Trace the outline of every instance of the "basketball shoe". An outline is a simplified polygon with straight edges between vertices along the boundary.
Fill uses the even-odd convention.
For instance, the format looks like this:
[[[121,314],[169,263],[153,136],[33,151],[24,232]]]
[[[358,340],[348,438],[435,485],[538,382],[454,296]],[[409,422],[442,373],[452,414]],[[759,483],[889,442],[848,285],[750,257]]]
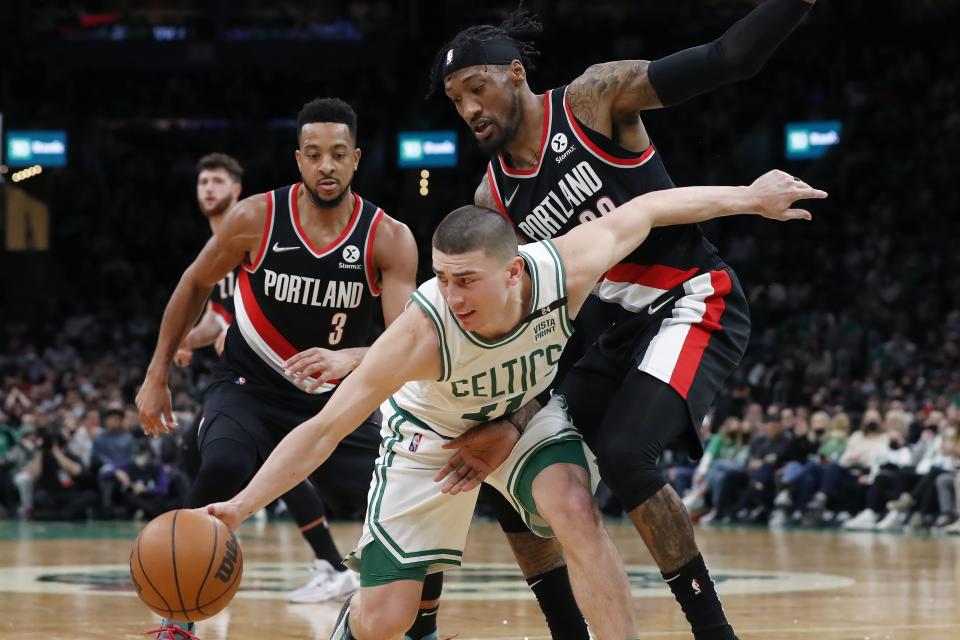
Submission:
[[[312,569],[313,574],[307,584],[291,592],[288,597],[289,603],[318,603],[342,597],[354,593],[360,586],[357,574],[350,570],[342,571],[336,571],[328,561],[317,558]]]

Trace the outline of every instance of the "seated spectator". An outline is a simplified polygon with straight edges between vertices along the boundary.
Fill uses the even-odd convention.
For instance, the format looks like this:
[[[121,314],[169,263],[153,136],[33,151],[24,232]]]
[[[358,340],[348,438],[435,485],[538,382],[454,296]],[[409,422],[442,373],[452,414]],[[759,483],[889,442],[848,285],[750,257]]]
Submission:
[[[751,443],[749,458],[745,466],[746,480],[745,490],[741,493],[732,510],[733,517],[737,520],[748,520],[753,523],[764,523],[768,520],[774,498],[775,486],[775,476],[792,444],[794,437],[792,433],[784,429],[781,420],[782,413],[775,407],[770,407],[764,418],[762,435]],[[736,474],[745,472],[735,472],[728,475],[724,482],[736,482]],[[792,410],[789,415],[793,421]]]
[[[33,518],[43,520],[79,520],[88,518],[88,512],[96,503],[97,497],[94,491],[79,488],[78,481],[85,471],[77,457],[68,451],[65,440],[55,427],[44,424],[38,424],[35,436],[37,444],[31,461],[25,471],[30,478],[33,489]]]
[[[728,417],[720,426],[717,433],[709,437],[704,454],[694,472],[690,489],[682,499],[691,515],[697,515],[703,512],[709,494],[718,495],[724,476],[732,469],[742,469],[748,452],[746,444],[749,435],[741,432],[741,421],[735,417]]]
[[[793,423],[793,436],[781,460],[782,464],[777,473],[776,480],[779,490],[773,504],[774,509],[769,522],[771,527],[785,525],[790,514],[795,511],[795,497],[805,501],[811,497],[813,492],[812,476],[810,469],[817,466],[817,453],[823,442],[830,419],[826,412],[820,411],[812,415],[809,421],[804,417],[798,416]]]
[[[843,524],[843,528],[850,530],[869,530],[875,528],[887,512],[886,505],[888,501],[913,487],[917,481],[916,467],[929,446],[930,438],[923,438],[912,444],[907,444],[909,421],[905,412],[899,409],[893,408],[888,410],[884,418],[884,430],[888,437],[888,451],[879,458],[876,471],[871,471],[873,478],[867,489],[864,509]]]
[[[93,454],[97,468],[97,476],[100,494],[100,516],[108,519],[114,517],[116,504],[115,498],[116,484],[115,470],[129,465],[133,460],[134,435],[123,428],[123,409],[111,408],[106,411],[104,417],[105,430],[96,437],[93,444]]]
[[[860,429],[850,435],[843,453],[837,461],[822,467],[822,476],[818,490],[806,507],[805,520],[808,524],[822,523],[825,510],[832,506],[836,511],[859,511],[863,500],[860,494],[865,493],[865,487],[872,482],[870,470],[884,458],[888,450],[889,440],[887,434],[881,430],[881,414],[875,409],[869,409],[864,413]]]
[[[927,528],[934,524],[939,513],[939,502],[937,492],[937,482],[941,475],[948,474],[956,468],[957,460],[952,454],[956,446],[956,429],[950,427],[942,413],[938,413],[937,420],[938,424],[926,423],[920,439],[929,443],[916,467],[917,482],[912,491],[901,493],[898,498],[887,503],[888,515],[876,525],[878,530],[894,530],[906,526],[913,528]]]
[[[150,520],[167,511],[181,506],[185,496],[177,493],[178,485],[171,482],[171,470],[157,459],[149,441],[143,439],[136,442],[133,461],[129,464],[115,470],[114,475],[120,491],[120,504],[126,516],[139,520],[144,519]]]

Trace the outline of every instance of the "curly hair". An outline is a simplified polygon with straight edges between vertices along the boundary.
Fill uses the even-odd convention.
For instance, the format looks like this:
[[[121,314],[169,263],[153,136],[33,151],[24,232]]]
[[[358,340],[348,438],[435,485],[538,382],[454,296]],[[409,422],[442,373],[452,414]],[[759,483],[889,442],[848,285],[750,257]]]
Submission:
[[[539,33],[543,28],[537,17],[521,7],[513,11],[499,26],[487,25],[475,25],[462,30],[438,50],[431,65],[429,86],[426,98],[432,97],[443,84],[443,69],[446,52],[452,48],[461,48],[472,42],[486,42],[497,39],[510,39],[517,47],[521,56],[520,61],[527,70],[535,68],[531,59],[539,53],[531,41],[521,39],[521,36]]]

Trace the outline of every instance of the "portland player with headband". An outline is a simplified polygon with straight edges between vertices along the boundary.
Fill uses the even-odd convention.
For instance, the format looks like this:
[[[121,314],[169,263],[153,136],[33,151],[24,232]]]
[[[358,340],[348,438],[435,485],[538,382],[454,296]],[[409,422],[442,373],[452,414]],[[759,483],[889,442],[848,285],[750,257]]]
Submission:
[[[622,503],[684,611],[696,639],[725,640],[735,638],[695,540],[690,516],[658,470],[657,461],[667,442],[684,439],[693,458],[703,453],[697,430],[718,391],[739,362],[746,347],[750,326],[746,300],[735,275],[696,225],[656,229],[642,246],[605,274],[577,327],[586,351],[560,382],[575,423],[597,455],[602,478]],[[807,14],[815,0],[766,0],[713,42],[654,60],[621,60],[592,65],[567,85],[535,95],[526,81],[534,48],[520,37],[540,29],[540,24],[521,11],[499,26],[468,27],[439,49],[431,72],[433,89],[442,87],[484,151],[493,155],[474,201],[508,215],[520,236],[530,242],[551,238],[604,215],[636,195],[674,186],[640,119],[641,111],[674,105],[728,83],[753,76]],[[454,460],[462,481],[469,472],[495,467],[506,453],[489,443],[517,436],[502,422],[484,427],[452,445],[466,445]],[[536,579],[544,612],[563,621],[550,626],[556,637],[586,638],[586,628],[576,624],[570,607],[552,604],[541,591],[561,592],[562,570],[556,569]],[[513,547],[519,561],[532,549]],[[556,552],[552,564],[563,564]]]
[[[640,244],[655,226],[696,222],[749,211],[777,220],[810,219],[806,210],[789,208],[795,200],[827,196],[784,173],[773,170],[747,187],[699,187],[661,191],[635,198],[608,215],[553,239],[518,247],[512,226],[497,212],[470,204],[449,214],[434,232],[432,262],[436,276],[419,287],[406,309],[376,341],[357,369],[343,382],[320,413],[287,434],[246,488],[231,500],[210,505],[205,509],[233,528],[325,463],[356,422],[379,406],[383,412],[382,447],[368,497],[367,518],[358,546],[348,560],[361,574],[361,591],[344,605],[332,636],[335,640],[395,638],[413,621],[426,574],[460,566],[478,492],[445,493],[432,479],[450,457],[443,444],[478,423],[507,414],[550,386],[575,316],[600,276]],[[505,497],[538,536],[556,534],[567,556],[576,598],[597,638],[621,639],[638,637],[624,565],[607,533],[592,495],[591,455],[568,417],[562,396],[555,396],[526,426],[505,462],[486,477],[486,481]]]
[[[366,353],[379,304],[388,325],[398,316],[415,285],[417,249],[409,229],[354,192],[351,183],[360,161],[356,115],[350,106],[337,98],[308,102],[298,114],[296,159],[303,182],[243,199],[224,215],[217,231],[183,275],[164,312],[157,347],[136,401],[145,431],[153,436],[173,429],[167,373],[175,353],[214,286],[235,268],[240,267],[234,296],[235,314],[227,333],[219,379],[207,389],[198,433],[201,464],[187,503],[196,506],[233,496],[252,476],[286,432],[322,408],[341,379],[349,374]],[[370,414],[359,418],[330,459],[313,474],[316,489],[303,481],[283,496],[291,511],[314,514],[315,525],[305,534],[329,566],[326,598],[340,597],[356,589],[359,581],[345,567],[323,519],[323,496],[331,493],[330,500],[346,495],[363,505],[379,443],[379,427]],[[157,636],[174,640],[194,637],[195,625],[166,619]]]

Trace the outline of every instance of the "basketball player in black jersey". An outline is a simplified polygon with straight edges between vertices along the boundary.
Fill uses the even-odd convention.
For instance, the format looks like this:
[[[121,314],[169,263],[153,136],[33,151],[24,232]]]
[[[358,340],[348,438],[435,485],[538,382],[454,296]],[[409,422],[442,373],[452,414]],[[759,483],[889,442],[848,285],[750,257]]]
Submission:
[[[295,520],[301,533],[314,552],[314,572],[308,582],[288,595],[288,600],[293,603],[312,603],[325,601],[341,590],[336,577],[332,570],[331,559],[322,556],[335,548],[328,531],[323,506],[312,492],[297,493],[286,497],[293,502],[287,505]],[[199,209],[208,221],[212,233],[216,234],[226,212],[236,204],[241,193],[243,168],[235,158],[223,153],[210,153],[197,162],[197,198]],[[210,294],[202,319],[192,328],[178,349],[174,360],[180,367],[189,364],[194,349],[213,345],[218,355],[222,353],[227,329],[233,322],[234,311],[233,296],[238,274],[239,266],[221,279]],[[200,466],[200,455],[197,437],[201,413],[193,425],[180,431],[180,449],[190,480],[195,482]],[[309,353],[305,353],[296,359],[301,362]],[[333,557],[334,565],[340,558]]]
[[[199,209],[207,220],[212,234],[216,234],[225,213],[237,203],[242,190],[243,168],[235,158],[223,153],[212,153],[202,157],[197,164],[197,200]],[[213,344],[218,355],[222,353],[226,330],[233,321],[233,294],[237,273],[236,268],[218,282],[211,292],[200,320],[190,331],[179,346],[174,359],[177,366],[186,367],[192,360],[193,350]],[[196,444],[196,425],[181,432],[180,449],[185,468],[191,481],[195,480],[200,464],[199,450]]]
[[[187,501],[194,507],[233,496],[249,479],[287,431],[315,413],[324,405],[339,381],[356,367],[368,347],[378,303],[388,324],[400,314],[415,285],[417,250],[410,230],[352,191],[351,182],[362,154],[356,145],[356,114],[339,99],[319,99],[306,104],[298,116],[299,148],[295,154],[303,182],[246,198],[224,214],[218,230],[183,275],[164,312],[157,347],[136,401],[144,429],[149,436],[164,433],[174,427],[167,374],[172,360],[215,285],[238,266],[234,320],[227,333],[219,379],[207,389],[198,436],[201,453],[201,465]],[[303,482],[283,497],[288,506],[313,498],[321,515],[323,506],[318,495],[337,501],[345,495],[364,505],[379,444],[379,424],[369,419],[345,440],[332,459],[313,474],[317,490]],[[324,526],[314,529],[326,533],[328,548],[323,555],[338,571],[334,579],[344,592],[357,587],[352,572],[343,572],[339,553]],[[157,636],[174,640],[193,637],[194,624],[165,620]]]
[[[241,192],[243,168],[235,158],[223,153],[212,153],[204,156],[197,162],[197,200],[200,211],[208,221],[212,234],[216,234],[225,213],[237,203]],[[213,344],[218,355],[222,352],[227,329],[233,320],[233,295],[237,274],[236,268],[216,284],[210,296],[206,308],[200,320],[189,332],[179,347],[174,361],[180,366],[187,366],[192,358],[192,350]]]
[[[610,271],[600,283],[592,303],[584,306],[578,328],[584,348],[558,387],[570,404],[571,416],[598,457],[602,477],[623,504],[681,606],[697,640],[735,639],[695,541],[692,524],[682,502],[658,472],[657,460],[667,442],[685,438],[692,458],[703,455],[697,429],[725,379],[740,362],[751,329],[746,301],[736,276],[696,226],[657,229],[643,246]],[[512,221],[519,236],[530,242],[550,238],[606,213],[637,194],[674,187],[641,121],[641,111],[677,104],[721,85],[753,76],[803,18],[816,0],[767,0],[716,40],[654,61],[624,60],[593,65],[568,85],[536,96],[526,82],[533,46],[517,38],[541,26],[521,11],[498,27],[480,26],[465,29],[439,50],[431,72],[432,88],[442,87],[484,151],[494,156],[475,197],[476,204],[499,210]],[[502,422],[480,428],[454,445],[466,445],[451,461],[445,489],[457,491],[471,488],[505,456],[503,443],[516,441],[516,430]],[[570,619],[555,625],[549,617],[571,615],[569,605],[560,610],[549,606],[548,622],[554,637],[586,638],[586,628]],[[530,537],[528,544],[514,544],[515,553],[548,556]],[[542,567],[563,566],[558,553]],[[547,576],[557,583],[565,576],[557,570]]]

